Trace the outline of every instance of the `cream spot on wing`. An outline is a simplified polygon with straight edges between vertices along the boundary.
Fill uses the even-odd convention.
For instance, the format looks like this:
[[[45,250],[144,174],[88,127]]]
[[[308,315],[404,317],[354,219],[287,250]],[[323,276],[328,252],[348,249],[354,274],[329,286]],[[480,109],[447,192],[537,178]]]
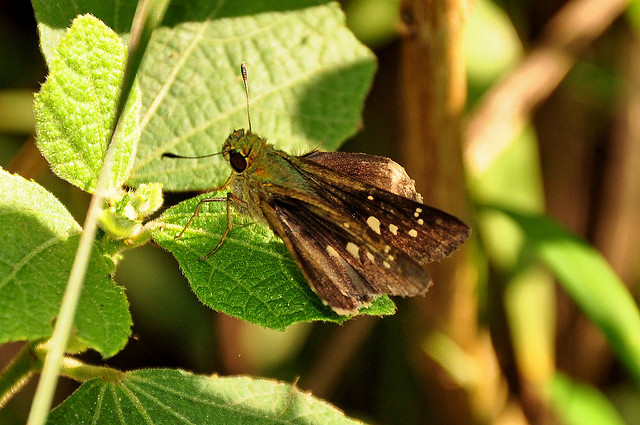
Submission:
[[[359,247],[355,244],[353,242],[349,242],[346,246],[347,251],[354,257],[357,258],[359,258]]]
[[[393,255],[388,255],[387,258],[387,260],[392,262],[393,260],[394,262],[395,258]]]
[[[417,237],[418,233],[415,229],[410,229],[412,230],[409,230],[408,234],[412,237]]]
[[[424,220],[421,218],[418,219],[418,224],[422,225],[424,224]]]
[[[375,257],[374,256],[372,253],[368,252],[366,252],[366,255],[368,259],[372,262],[374,262]]]
[[[374,199],[375,198],[371,195],[368,195],[367,198],[368,200],[373,201]]]
[[[388,269],[392,268],[391,267],[390,263],[386,261],[383,261],[383,266]]]
[[[397,226],[393,224],[389,224],[389,229],[390,231],[393,235],[397,235],[398,228]]]
[[[329,245],[327,245],[326,248],[325,248],[329,255],[335,257],[340,257],[339,253],[331,246]]]
[[[418,207],[417,206],[416,211],[417,213],[421,213],[423,212],[422,208]]]
[[[414,212],[414,217],[417,217],[415,218],[419,217],[420,214],[418,212]]]
[[[343,225],[344,228],[348,229],[350,228],[350,224],[348,222],[344,222]]]
[[[373,216],[369,216],[367,220],[367,225],[375,232],[380,235],[381,234],[380,229],[380,222],[377,218]]]
[[[384,250],[385,253],[388,253],[390,251],[391,247],[389,245],[385,245]]]

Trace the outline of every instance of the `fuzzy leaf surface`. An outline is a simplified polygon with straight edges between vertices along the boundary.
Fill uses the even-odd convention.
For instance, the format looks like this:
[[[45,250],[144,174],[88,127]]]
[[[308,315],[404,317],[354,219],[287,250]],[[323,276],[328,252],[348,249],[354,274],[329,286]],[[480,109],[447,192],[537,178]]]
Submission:
[[[77,247],[81,229],[67,210],[53,195],[37,184],[0,169],[0,221],[2,225],[2,237],[0,243],[0,343],[24,340],[32,341],[50,337]],[[123,289],[115,284],[109,274],[113,272],[113,266],[94,247],[75,320],[75,337],[107,358],[123,348],[130,334],[131,320],[125,295]]]
[[[77,18],[52,55],[50,72],[40,91],[35,97],[34,107],[37,131],[37,145],[57,175],[87,192],[94,192],[108,144],[115,115],[115,109],[126,58],[126,49],[114,32],[93,16],[85,15]],[[112,167],[110,187],[115,188],[120,187],[128,176],[133,163],[136,146],[139,136],[137,116],[140,105],[139,90],[133,90],[131,99],[123,117],[117,148]]]

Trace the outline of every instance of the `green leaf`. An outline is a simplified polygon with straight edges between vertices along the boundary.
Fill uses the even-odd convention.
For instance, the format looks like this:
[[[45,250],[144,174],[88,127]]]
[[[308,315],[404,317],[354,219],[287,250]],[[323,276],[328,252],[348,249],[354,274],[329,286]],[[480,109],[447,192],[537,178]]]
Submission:
[[[631,295],[623,283],[600,254],[592,247],[552,221],[542,216],[521,213],[502,208],[495,208],[511,217],[521,228],[525,235],[525,252],[529,249],[548,267],[554,272],[562,286],[588,317],[604,334],[612,347],[636,378],[640,381],[640,312]]]
[[[135,371],[124,374],[118,381],[95,379],[84,384],[63,403],[50,413],[47,425],[61,424],[92,425],[123,423],[125,417],[127,425],[146,424],[243,424],[361,424],[361,422],[350,419],[334,407],[290,385],[271,380],[236,377],[200,376],[177,370],[157,369]]]
[[[624,425],[625,422],[606,397],[595,388],[575,382],[561,374],[557,374],[551,382],[546,392],[555,411],[564,424],[569,425]]]
[[[245,96],[239,70],[240,63],[245,60],[248,66],[253,130],[280,148],[289,151],[305,152],[315,148],[334,149],[356,130],[364,97],[369,88],[375,65],[373,55],[353,37],[344,24],[344,16],[335,3],[288,11],[274,2],[273,10],[259,11],[237,2],[228,2],[203,21],[181,23],[169,30],[161,30],[156,35],[158,43],[149,47],[151,55],[141,70],[140,81],[145,96],[142,119],[143,136],[130,184],[136,185],[143,182],[160,181],[167,190],[206,189],[221,185],[228,175],[228,169],[221,157],[198,160],[161,160],[162,153],[171,152],[183,155],[200,155],[219,151],[224,141],[232,130],[247,126]],[[312,5],[318,3],[306,1],[299,4]]]
[[[46,0],[33,0],[32,2],[38,25],[38,31],[40,35],[40,46],[45,60],[49,68],[51,67],[56,48],[66,33],[67,29],[78,15],[89,14],[95,16],[120,35],[129,32],[136,7],[136,2],[117,2],[113,0],[102,1],[98,0],[88,0],[81,2],[77,2],[70,0],[64,0],[53,2]]]
[[[261,2],[174,2],[166,12],[165,26],[156,31],[139,74],[139,82],[143,94],[141,114],[141,139],[129,184],[135,186],[147,182],[161,182],[166,190],[206,189],[220,185],[229,174],[220,157],[201,160],[160,160],[163,152],[185,155],[199,155],[218,151],[231,130],[247,126],[245,95],[239,72],[240,62],[247,61],[252,96],[251,105],[253,128],[256,133],[266,137],[278,147],[294,153],[302,153],[315,148],[334,149],[358,129],[361,109],[375,70],[375,56],[346,28],[344,16],[337,3],[315,0],[273,0]],[[108,2],[84,2],[80,5],[69,0],[57,1],[54,7],[49,1],[33,0],[41,36],[41,45],[46,57],[51,56],[49,45],[60,36],[69,19],[79,13],[93,12],[124,37],[128,27],[123,23],[132,17],[133,10],[127,4],[116,7]]]
[[[61,203],[41,186],[0,169],[0,220],[3,229],[0,250],[2,257],[0,264],[0,344],[8,341],[33,340],[50,337],[79,239],[80,227]],[[75,322],[75,337],[106,357],[116,354],[124,346],[130,334],[131,320],[124,291],[109,278],[114,268],[95,248],[90,263]]]
[[[320,320],[342,322],[347,318],[338,315],[325,305],[311,289],[284,245],[268,228],[252,222],[248,217],[233,216],[234,226],[219,250],[206,260],[201,262],[197,259],[212,250],[221,239],[227,225],[226,202],[204,203],[199,215],[181,238],[175,239],[192,215],[199,200],[206,197],[215,197],[215,194],[205,194],[181,203],[165,212],[159,220],[158,227],[152,236],[160,246],[172,252],[177,259],[194,292],[203,303],[216,310],[269,328],[282,329],[291,324],[303,321]],[[380,298],[362,313],[373,315],[391,314],[396,310],[393,302],[386,296]]]
[[[57,47],[52,57],[50,73],[35,99],[34,106],[36,119],[37,145],[57,175],[84,190],[92,193],[95,188],[111,133],[126,56],[126,49],[115,33],[93,16],[85,15],[75,19],[72,26]],[[115,188],[123,184],[132,167],[139,134],[137,119],[140,106],[139,89],[134,89],[122,122],[117,151],[113,162],[110,187]]]

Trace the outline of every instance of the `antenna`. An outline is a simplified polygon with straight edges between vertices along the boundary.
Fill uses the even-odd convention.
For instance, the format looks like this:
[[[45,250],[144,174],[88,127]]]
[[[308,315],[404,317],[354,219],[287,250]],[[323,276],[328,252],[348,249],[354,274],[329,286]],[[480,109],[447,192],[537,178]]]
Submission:
[[[245,62],[241,62],[241,72],[245,90],[246,100],[247,114],[249,130],[249,133],[251,133],[251,129],[250,108],[250,100],[248,82],[247,70]]]
[[[210,154],[199,156],[183,156],[167,152],[164,152],[161,157],[164,158],[169,158],[190,159],[198,159],[203,158],[210,157],[222,154],[222,152],[218,152]]]

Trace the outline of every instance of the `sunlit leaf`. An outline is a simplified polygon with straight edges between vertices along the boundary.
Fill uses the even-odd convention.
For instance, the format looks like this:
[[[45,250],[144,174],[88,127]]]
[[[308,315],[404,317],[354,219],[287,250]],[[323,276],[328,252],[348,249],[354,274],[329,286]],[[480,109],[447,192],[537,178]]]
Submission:
[[[51,412],[47,425],[72,424],[110,425],[123,422],[124,417],[128,425],[145,424],[218,424],[222,425],[245,424],[333,424],[362,424],[347,417],[337,409],[292,386],[274,381],[247,377],[210,377],[200,376],[177,370],[158,369],[136,371],[123,374],[119,381],[95,379],[84,384],[62,404]]]
[[[97,19],[87,14],[76,19],[66,35],[57,47],[52,57],[50,72],[40,91],[36,94],[34,108],[36,117],[37,145],[57,175],[89,193],[95,189],[111,134],[127,50],[116,34]],[[116,188],[122,185],[130,172],[139,135],[137,123],[137,113],[140,106],[139,90],[133,90],[130,105],[123,118],[115,153],[111,173],[110,187]]]

